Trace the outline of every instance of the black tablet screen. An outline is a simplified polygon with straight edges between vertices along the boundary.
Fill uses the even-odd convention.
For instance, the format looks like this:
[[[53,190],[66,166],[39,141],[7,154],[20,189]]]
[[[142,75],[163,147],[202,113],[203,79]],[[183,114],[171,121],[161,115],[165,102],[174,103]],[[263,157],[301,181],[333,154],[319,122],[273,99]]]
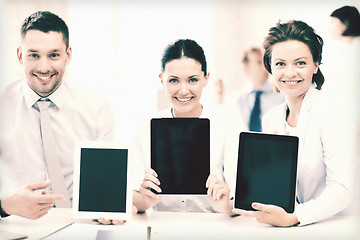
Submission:
[[[293,136],[276,135],[257,133],[252,133],[242,132],[240,136],[236,186],[235,197],[235,207],[247,210],[253,210],[251,206],[251,202],[257,202],[276,205],[282,207],[288,212],[294,212],[296,178],[298,147],[298,138]]]
[[[82,211],[105,212],[126,212],[127,168],[127,163],[128,149],[112,149],[90,148],[82,148],[81,151],[80,176],[79,189],[79,210]]]
[[[159,180],[161,184],[162,194],[206,194],[206,190],[205,184],[210,172],[210,128],[208,119],[190,118],[164,118],[160,119],[151,119],[151,167],[157,172]]]

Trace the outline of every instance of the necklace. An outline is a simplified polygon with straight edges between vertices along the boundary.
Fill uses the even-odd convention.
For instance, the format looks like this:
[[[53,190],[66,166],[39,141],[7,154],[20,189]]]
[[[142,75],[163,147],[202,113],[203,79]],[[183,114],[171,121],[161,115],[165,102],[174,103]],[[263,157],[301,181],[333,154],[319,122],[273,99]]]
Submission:
[[[172,107],[171,108],[171,114],[173,118],[175,118],[174,113],[174,111]],[[201,115],[201,114],[203,110],[203,106],[201,104],[201,111],[200,115]],[[200,116],[199,116],[199,117],[200,117]]]

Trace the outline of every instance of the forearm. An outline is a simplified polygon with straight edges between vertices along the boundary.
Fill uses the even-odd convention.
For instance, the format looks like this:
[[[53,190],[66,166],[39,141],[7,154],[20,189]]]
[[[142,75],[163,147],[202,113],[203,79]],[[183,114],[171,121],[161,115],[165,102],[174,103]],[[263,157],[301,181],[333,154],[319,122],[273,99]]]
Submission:
[[[352,199],[352,195],[341,186],[337,184],[329,184],[320,195],[316,198],[302,204],[299,204],[296,208],[295,213],[297,217],[302,225],[308,224],[320,221],[336,214],[348,207],[350,204]]]

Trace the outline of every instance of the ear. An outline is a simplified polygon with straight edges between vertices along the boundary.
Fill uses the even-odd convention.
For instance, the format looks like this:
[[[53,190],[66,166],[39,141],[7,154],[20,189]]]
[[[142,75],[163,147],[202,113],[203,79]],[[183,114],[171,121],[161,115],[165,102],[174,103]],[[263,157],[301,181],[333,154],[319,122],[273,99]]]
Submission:
[[[66,51],[67,56],[66,60],[66,64],[69,64],[72,57],[72,50],[71,46],[69,46]]]
[[[163,77],[161,73],[159,74],[159,78],[163,86],[165,87],[164,84]]]
[[[315,64],[315,68],[313,74],[316,74],[319,68],[319,63],[315,62],[317,63],[313,63]]]
[[[20,63],[21,64],[23,64],[23,59],[22,50],[20,46],[17,48],[17,56]]]
[[[210,74],[209,72],[205,75],[204,80],[205,80],[203,86],[204,87],[206,87],[207,86]]]

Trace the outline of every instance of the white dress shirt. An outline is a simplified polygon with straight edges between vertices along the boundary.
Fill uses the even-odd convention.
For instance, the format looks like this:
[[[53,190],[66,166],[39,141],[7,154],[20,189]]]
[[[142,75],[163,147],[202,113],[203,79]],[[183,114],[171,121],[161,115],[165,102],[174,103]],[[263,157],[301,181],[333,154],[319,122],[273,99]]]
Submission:
[[[0,96],[0,110],[1,114],[0,125],[0,164],[2,175],[1,196],[9,195],[25,185],[25,184],[44,181],[48,178],[40,131],[40,115],[36,103],[40,98],[28,85],[25,81],[18,81],[11,84],[3,90]],[[49,108],[50,122],[53,131],[57,146],[57,151],[59,155],[63,173],[70,198],[72,198],[73,171],[74,151],[74,141],[81,141],[113,140],[115,133],[114,126],[114,118],[111,112],[110,107],[104,96],[87,89],[82,88],[69,83],[63,82],[59,88],[48,97],[52,102]]]
[[[228,129],[229,125],[226,120],[231,117],[224,111],[220,111],[220,109],[210,111],[210,109],[204,108],[200,117],[201,118],[208,118],[210,121],[210,172],[216,174],[221,179],[223,179],[223,147],[226,135],[228,134]],[[145,168],[149,168],[150,166],[151,153],[150,144],[150,122],[151,118],[172,118],[171,109],[167,109],[159,112],[153,116],[142,120],[138,125],[134,141],[134,146],[133,151],[131,151],[133,158],[132,162],[136,179],[134,189],[139,190],[140,185],[143,181]],[[208,202],[206,196],[192,196],[181,195],[177,196],[163,196],[162,199],[153,209],[159,211],[172,211],[201,212],[215,212],[215,211]]]
[[[286,127],[286,113],[287,105],[285,103],[273,109],[266,113],[263,119],[263,126],[264,132],[273,133],[277,130],[280,134],[284,134],[286,130],[290,130],[290,133],[299,136],[298,170],[297,179],[297,204],[295,208],[295,213],[299,221],[302,225],[316,222],[337,214],[343,215],[349,213],[351,204],[354,200],[355,180],[355,173],[359,174],[358,163],[355,156],[355,136],[354,125],[349,116],[340,105],[338,101],[328,99],[312,85],[306,94],[302,103],[297,125],[295,128]]]

